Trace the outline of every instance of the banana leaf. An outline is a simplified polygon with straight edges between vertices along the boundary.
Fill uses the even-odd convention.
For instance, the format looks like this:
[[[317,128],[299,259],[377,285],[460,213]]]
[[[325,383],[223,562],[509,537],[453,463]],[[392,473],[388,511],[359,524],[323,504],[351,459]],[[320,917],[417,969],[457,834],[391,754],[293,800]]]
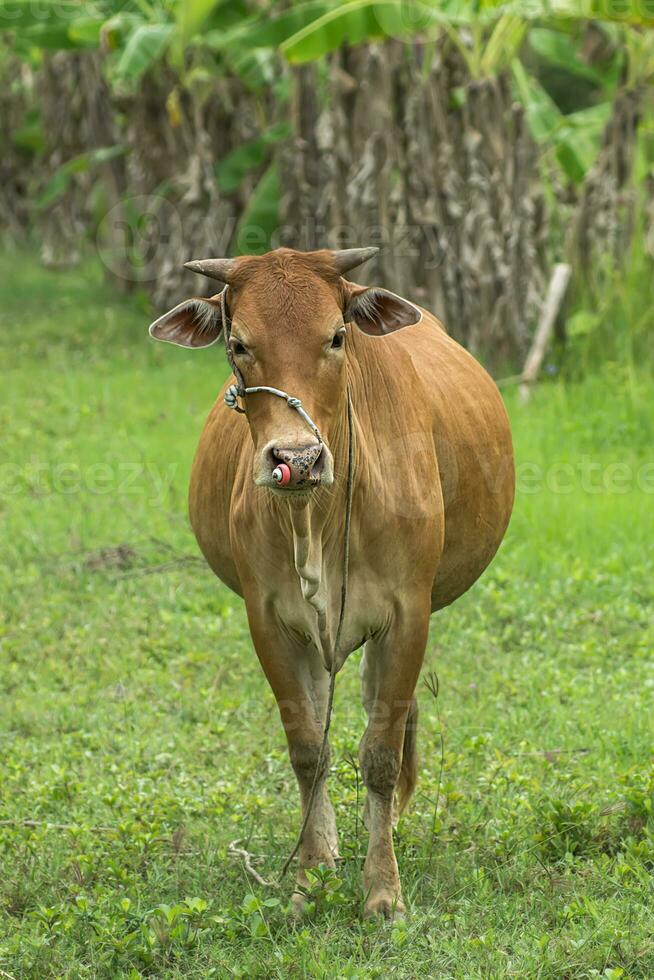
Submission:
[[[128,152],[128,147],[118,144],[113,146],[99,148],[79,154],[71,158],[58,168],[48,182],[34,203],[39,211],[54,203],[66,192],[75,174],[87,172],[95,165],[103,163]]]
[[[114,74],[115,80],[133,84],[161,57],[167,48],[172,37],[174,28],[172,24],[140,24],[130,34],[116,66]]]
[[[574,39],[561,31],[539,27],[533,27],[529,33],[529,44],[536,54],[551,64],[563,69],[569,73],[589,80],[600,86],[604,85],[604,78],[601,72],[585,63],[580,57]]]
[[[259,254],[268,250],[273,236],[279,225],[280,178],[278,166],[274,161],[264,173],[256,187],[241,217],[236,230],[232,250],[234,254]]]
[[[216,165],[215,170],[218,186],[223,192],[228,193],[235,191],[241,184],[247,173],[264,164],[267,158],[270,146],[290,136],[291,130],[290,123],[282,122],[266,129],[258,138],[242,144],[237,147],[228,154]]]

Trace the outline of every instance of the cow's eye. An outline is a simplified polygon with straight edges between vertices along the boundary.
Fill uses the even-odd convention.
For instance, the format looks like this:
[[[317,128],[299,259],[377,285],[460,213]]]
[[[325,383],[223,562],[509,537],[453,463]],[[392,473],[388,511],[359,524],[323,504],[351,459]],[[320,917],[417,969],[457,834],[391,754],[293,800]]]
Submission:
[[[339,332],[334,335],[332,339],[331,346],[332,349],[339,349],[343,347],[345,337],[343,332]]]
[[[243,355],[247,353],[246,347],[239,341],[233,340],[232,343],[232,351],[235,356]]]

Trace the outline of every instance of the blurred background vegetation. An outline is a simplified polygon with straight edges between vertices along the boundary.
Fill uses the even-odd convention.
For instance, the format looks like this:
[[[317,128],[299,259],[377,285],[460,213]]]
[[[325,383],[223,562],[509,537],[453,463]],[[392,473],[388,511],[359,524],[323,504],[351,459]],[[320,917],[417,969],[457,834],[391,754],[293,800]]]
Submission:
[[[596,0],[506,3],[483,0],[310,0],[300,3],[260,0],[5,0],[0,11],[0,115],[4,148],[0,162],[0,224],[12,242],[31,237],[47,267],[75,264],[91,248],[98,250],[108,277],[121,289],[140,291],[159,310],[206,286],[181,267],[190,257],[263,251],[283,244],[302,248],[380,244],[383,250],[364,275],[435,310],[453,335],[499,372],[520,367],[530,343],[555,262],[569,261],[573,274],[553,362],[580,373],[599,358],[638,361],[646,354],[654,310],[651,280],[654,255],[654,6]]]

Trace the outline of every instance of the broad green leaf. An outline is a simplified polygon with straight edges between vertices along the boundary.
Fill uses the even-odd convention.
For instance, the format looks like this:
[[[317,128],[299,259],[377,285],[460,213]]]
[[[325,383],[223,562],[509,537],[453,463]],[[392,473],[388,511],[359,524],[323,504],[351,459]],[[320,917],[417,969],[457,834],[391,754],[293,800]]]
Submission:
[[[63,167],[58,169],[36,200],[36,208],[40,210],[49,206],[65,193],[69,186],[72,176],[71,172],[66,171]]]
[[[120,57],[116,69],[116,75],[117,79],[129,82],[135,82],[162,56],[166,49],[172,36],[173,24],[144,24],[139,26],[129,35],[125,48]]]
[[[556,157],[566,176],[575,183],[582,183],[586,172],[586,169],[578,151],[578,146],[571,140],[563,138],[559,138],[556,143]]]
[[[519,18],[511,14],[505,14],[498,19],[485,45],[480,64],[480,75],[485,76],[496,75],[509,64],[516,55],[524,37],[527,25]]]
[[[345,43],[354,44],[384,36],[404,38],[418,36],[424,39],[427,32],[440,25],[463,52],[466,48],[456,29],[462,27],[473,28],[498,22],[499,28],[494,41],[485,55],[486,65],[481,70],[491,74],[508,63],[521,43],[524,29],[522,25],[528,17],[540,17],[549,6],[545,1],[526,4],[521,0],[506,3],[498,0],[414,0],[349,0],[349,2],[332,3],[322,15],[309,21],[292,35],[277,42],[290,62],[302,62],[319,58]],[[558,5],[571,6],[575,0],[558,0]],[[305,11],[307,6],[301,4],[298,10]]]
[[[291,63],[301,63],[320,58],[346,43],[353,45],[368,40],[386,36],[405,37],[418,29],[423,30],[442,19],[442,13],[435,8],[417,0],[411,6],[411,14],[407,16],[407,6],[400,0],[351,0],[327,12],[281,43],[281,51]]]
[[[222,0],[178,0],[176,8],[176,29],[180,40],[184,45],[197,32],[214,8],[220,4]]]
[[[262,165],[267,158],[269,146],[283,139],[287,138],[290,134],[290,125],[284,122],[265,130],[258,138],[242,144],[225,156],[216,166],[215,170],[218,186],[224,193],[229,193],[237,189],[248,172]]]
[[[308,25],[313,23],[334,5],[327,0],[309,0],[309,2],[297,4],[277,15],[264,19],[254,18],[227,31],[210,30],[202,41],[215,51],[242,49],[250,49],[260,47],[276,48],[293,35]]]
[[[529,31],[529,45],[540,57],[552,64],[564,69],[568,72],[587,79],[599,85],[604,85],[604,80],[602,74],[585,63],[580,57],[574,39],[569,35],[562,32],[548,28],[535,27]]]
[[[103,42],[107,44],[110,50],[114,50],[120,47],[128,36],[132,32],[140,25],[145,23],[143,16],[138,14],[122,12],[111,17],[105,21],[102,30]]]
[[[568,114],[564,117],[567,124],[575,126],[580,130],[596,132],[602,130],[608,121],[610,115],[612,104],[609,100]]]
[[[37,110],[32,110],[27,116],[25,122],[18,130],[14,131],[12,139],[14,144],[22,149],[37,153],[43,152],[45,144],[41,120]]]
[[[118,144],[110,147],[104,147],[85,152],[71,158],[59,167],[48,182],[36,201],[36,209],[42,209],[52,204],[66,192],[74,174],[89,171],[94,165],[106,162],[127,152],[128,147]]]
[[[538,143],[552,146],[559,164],[568,178],[577,183],[582,180],[596,158],[600,143],[601,134],[610,110],[610,102],[564,116],[535,77],[528,75],[520,60],[515,59],[512,65],[513,76],[520,98],[526,110],[527,120],[531,134]]]
[[[52,22],[46,22],[42,24],[37,24],[21,30],[17,40],[17,46],[23,50],[27,48],[37,48],[44,51],[52,51],[73,49],[81,46],[70,38],[66,23],[59,24]]]
[[[201,28],[206,20],[216,7],[220,5],[223,0],[177,0],[175,15],[175,29],[171,44],[169,56],[172,64],[179,72],[183,73],[186,55],[186,50],[191,40],[195,37],[201,38]]]
[[[105,19],[81,18],[71,23],[68,33],[72,41],[89,46],[97,46],[99,42],[102,29],[105,23]]]
[[[231,71],[240,77],[241,81],[253,92],[257,92],[267,87],[273,86],[278,75],[277,53],[271,48],[236,49],[225,52],[225,61]]]
[[[78,48],[93,48],[97,47],[104,19],[80,18],[69,21],[63,20],[59,23],[51,21],[24,28],[20,33],[20,42],[46,50],[62,50]]]
[[[559,127],[553,132],[553,140],[556,144],[556,155],[567,176],[579,184],[597,158],[600,146],[602,134],[610,113],[611,103],[607,102],[562,117]]]
[[[598,328],[602,319],[601,314],[591,311],[582,309],[573,314],[566,322],[566,331],[569,337],[580,337],[588,335]]]
[[[552,134],[560,124],[563,117],[561,112],[548,94],[536,79],[528,74],[521,61],[515,57],[511,64],[513,76],[521,101],[525,107],[529,128],[533,137],[537,142],[542,143],[551,138]]]
[[[237,226],[233,248],[233,254],[261,254],[269,249],[271,239],[279,224],[280,179],[277,164],[273,162],[262,176]]]
[[[405,36],[411,31],[402,20],[403,3],[390,0],[383,2],[373,2],[369,0],[352,0],[328,11],[311,23],[302,28],[281,44],[282,52],[290,62],[297,64],[321,58],[345,44],[355,44],[387,36]],[[380,16],[383,9],[385,16]]]

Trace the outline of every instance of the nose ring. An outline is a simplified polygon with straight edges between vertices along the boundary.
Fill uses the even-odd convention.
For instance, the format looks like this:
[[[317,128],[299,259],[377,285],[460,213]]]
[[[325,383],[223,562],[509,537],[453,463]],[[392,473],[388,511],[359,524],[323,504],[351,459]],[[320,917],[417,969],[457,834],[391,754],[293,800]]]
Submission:
[[[290,483],[291,479],[291,471],[289,467],[286,463],[279,463],[272,472],[272,477],[279,486],[284,487]]]

